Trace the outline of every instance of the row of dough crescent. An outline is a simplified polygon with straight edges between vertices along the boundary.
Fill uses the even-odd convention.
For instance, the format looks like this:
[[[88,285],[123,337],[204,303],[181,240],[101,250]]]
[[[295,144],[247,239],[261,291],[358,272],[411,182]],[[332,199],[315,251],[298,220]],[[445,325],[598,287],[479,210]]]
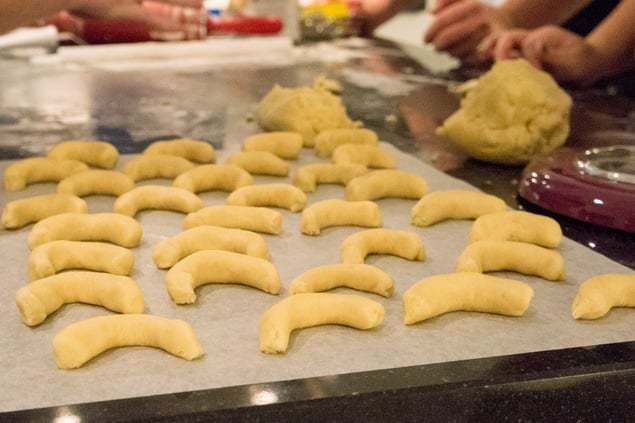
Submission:
[[[300,226],[301,232],[308,235],[318,235],[323,228],[334,226],[341,226],[350,225],[366,227],[378,227],[382,225],[382,219],[378,204],[368,201],[361,201],[353,202],[336,199],[331,199],[314,203],[303,211]]]
[[[190,191],[184,189],[173,187],[148,185],[135,188],[118,197],[114,204],[114,212],[133,217],[140,211],[150,209],[170,210],[185,213],[195,212],[203,207],[203,203],[201,199]]]
[[[115,167],[119,157],[119,152],[113,145],[107,142],[99,141],[74,140],[57,143],[48,153],[48,157],[59,160],[75,160],[80,161],[88,165],[105,169],[111,169]]]
[[[45,194],[12,201],[7,204],[3,210],[1,220],[4,227],[8,229],[13,229],[22,227],[31,223],[35,223],[52,216],[64,213],[86,213],[88,209],[87,204],[84,200],[76,196],[67,194]]]

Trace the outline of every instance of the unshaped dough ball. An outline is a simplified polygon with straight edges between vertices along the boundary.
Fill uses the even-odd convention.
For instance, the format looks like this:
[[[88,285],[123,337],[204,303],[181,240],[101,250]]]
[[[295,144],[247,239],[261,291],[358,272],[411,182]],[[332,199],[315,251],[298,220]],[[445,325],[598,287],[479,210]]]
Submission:
[[[549,153],[564,143],[569,133],[569,119],[572,102],[568,94],[562,90],[548,73],[536,69],[524,59],[498,61],[491,70],[472,83],[461,103],[461,108],[447,119],[437,130],[437,134],[448,138],[472,157],[485,161],[508,164],[520,164],[528,162],[533,156]]]

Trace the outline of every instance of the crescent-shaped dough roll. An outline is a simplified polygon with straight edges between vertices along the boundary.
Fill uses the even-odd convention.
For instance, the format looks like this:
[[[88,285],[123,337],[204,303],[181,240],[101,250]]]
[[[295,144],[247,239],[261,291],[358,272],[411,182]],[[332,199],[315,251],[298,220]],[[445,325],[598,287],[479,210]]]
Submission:
[[[207,207],[193,213],[188,214],[183,222],[183,229],[189,229],[197,226],[208,225],[239,229],[276,235],[281,233],[282,229],[282,215],[277,211],[261,207],[233,206],[220,205]]]
[[[231,192],[241,187],[253,184],[253,177],[246,171],[239,167],[232,165],[212,165],[207,165],[199,166],[184,173],[177,177],[173,182],[173,186],[187,190],[194,193],[216,190]]]
[[[346,185],[346,198],[350,201],[372,200],[384,198],[392,198],[419,199],[427,193],[427,185],[424,179],[417,175],[406,171],[391,169],[373,171],[353,179]]]
[[[136,182],[149,179],[161,178],[166,179],[173,179],[185,172],[192,169],[195,165],[187,159],[181,157],[169,155],[140,155],[127,162],[122,171]]]
[[[457,260],[456,272],[474,272],[479,273],[508,270],[529,275],[534,275],[549,280],[557,281],[565,279],[565,266],[563,257],[556,251],[527,243],[511,241],[492,241],[487,240],[474,242],[468,246]]]
[[[238,229],[234,229],[212,226],[198,226],[181,233],[171,238],[166,239],[157,244],[153,251],[153,259],[158,268],[169,268],[185,257],[202,250],[223,250],[258,257],[266,260],[270,258],[267,244],[263,237],[253,232]]]
[[[274,265],[268,261],[260,258],[221,250],[205,250],[193,253],[180,261],[169,270],[166,275],[166,284],[168,292],[176,304],[190,304],[195,302],[197,298],[194,289],[204,284],[217,283],[233,283],[247,285],[275,295],[280,291],[281,285],[278,272]]]
[[[635,307],[635,274],[603,274],[591,278],[582,283],[572,305],[572,315],[574,319],[597,319],[606,315],[614,307]]]
[[[554,219],[544,216],[522,211],[506,211],[481,216],[473,223],[470,235],[470,242],[474,242],[482,240],[505,240],[532,243],[538,245],[549,248],[554,248],[559,245],[563,237],[560,225]]]
[[[52,216],[64,213],[86,213],[88,208],[86,202],[77,196],[66,194],[46,194],[13,201],[6,204],[2,214],[2,223],[5,228],[10,229],[18,228],[44,219]]]
[[[316,136],[314,149],[318,157],[330,157],[335,149],[341,145],[348,144],[378,145],[378,136],[374,131],[364,128],[351,129],[347,128],[345,129],[334,129],[322,131]]]
[[[142,235],[142,229],[139,223],[130,217],[114,213],[85,214],[77,213],[64,213],[43,220],[34,225],[28,237],[29,248],[33,249],[40,245],[57,240],[82,241],[100,241],[109,242],[127,248],[133,248],[139,245]]]
[[[305,192],[314,192],[319,184],[336,184],[345,185],[353,179],[368,172],[367,168],[361,165],[353,164],[342,164],[321,163],[317,164],[313,164],[300,167],[293,178],[293,184]]]
[[[326,291],[340,287],[345,287],[378,294],[385,297],[392,297],[394,290],[394,283],[391,277],[386,273],[377,267],[365,264],[336,264],[316,267],[305,272],[293,280],[289,288],[289,293],[292,295],[303,293],[320,292]]]
[[[298,329],[330,324],[347,326],[362,330],[373,329],[382,323],[385,313],[384,308],[381,304],[361,296],[324,293],[303,293],[288,297],[268,309],[261,317],[259,328],[260,348],[262,352],[273,354],[286,352],[291,332]]]
[[[48,153],[48,157],[60,160],[65,159],[76,160],[85,163],[90,166],[108,169],[114,168],[119,158],[119,152],[113,145],[107,142],[99,141],[77,140],[72,140],[59,143],[54,146]]]
[[[19,191],[24,189],[27,185],[40,182],[58,182],[71,175],[88,169],[87,165],[79,161],[73,160],[59,160],[48,158],[37,157],[17,161],[8,166],[4,173],[4,186],[7,191]]]
[[[333,151],[332,158],[333,162],[337,164],[359,164],[371,168],[394,168],[396,161],[393,154],[375,145],[351,144],[344,144],[339,146]]]
[[[16,302],[23,322],[31,327],[37,325],[44,321],[46,317],[67,303],[82,303],[101,306],[113,311],[123,313],[142,313],[144,309],[143,296],[135,281],[127,276],[113,275],[106,273],[79,271],[69,271],[37,280],[19,289],[16,294]]]
[[[129,177],[123,173],[117,171],[99,170],[90,169],[74,174],[64,179],[57,185],[57,193],[72,194],[81,197],[92,195],[102,195],[119,196],[133,189],[135,185],[134,181]]]
[[[314,203],[303,211],[300,226],[301,232],[308,235],[319,235],[322,228],[337,226],[346,226],[379,227],[382,225],[382,219],[379,207],[376,203],[368,201],[363,201],[353,202],[337,199],[330,199]]]
[[[143,152],[144,155],[163,155],[178,156],[193,162],[202,163],[213,163],[215,160],[215,151],[213,146],[208,142],[190,139],[176,139],[172,140],[166,140],[156,141],[150,144]]]
[[[404,258],[404,259],[422,261],[426,256],[425,248],[421,239],[416,233],[406,231],[390,229],[370,229],[355,233],[345,238],[341,245],[341,255],[343,263],[358,264],[364,263],[366,256],[372,254],[381,254],[392,255]]]
[[[447,191],[439,191],[430,193],[422,197],[420,201],[411,209],[411,220],[413,225],[424,227],[449,219],[475,219],[483,215],[498,212],[504,212],[506,208],[505,202],[499,198],[495,196],[473,191],[463,190],[451,190]]]
[[[57,333],[53,340],[53,346],[56,364],[60,369],[71,369],[80,367],[91,359],[112,348],[131,346],[145,346],[159,348],[175,356],[188,360],[193,360],[202,356],[204,352],[192,327],[185,321],[144,314],[125,314],[121,315],[100,316],[73,323]]]
[[[287,176],[289,171],[289,164],[285,161],[272,153],[267,151],[246,151],[236,153],[227,158],[225,162],[227,164],[238,166],[251,174],[277,176]]]
[[[293,132],[269,132],[254,135],[249,137],[244,140],[242,148],[243,151],[267,151],[283,159],[296,159],[298,156],[303,144],[303,140],[300,134]]]
[[[432,276],[425,278],[411,286],[403,295],[404,323],[410,325],[448,312],[461,311],[479,312],[512,316],[522,316],[529,306],[533,296],[533,289],[525,283],[509,279],[504,279],[478,273],[470,273],[466,272]]]
[[[281,184],[264,184],[247,186],[240,188],[233,192],[228,196],[226,201],[228,205],[243,206],[268,206],[288,209],[293,212],[301,211],[305,207],[307,199],[305,193],[293,185],[280,183]]]
[[[197,211],[203,207],[203,202],[198,196],[187,190],[175,187],[158,186],[149,185],[138,187],[118,197],[114,204],[114,212],[133,217],[140,211],[148,209],[161,210],[169,210],[184,213],[189,213]]]

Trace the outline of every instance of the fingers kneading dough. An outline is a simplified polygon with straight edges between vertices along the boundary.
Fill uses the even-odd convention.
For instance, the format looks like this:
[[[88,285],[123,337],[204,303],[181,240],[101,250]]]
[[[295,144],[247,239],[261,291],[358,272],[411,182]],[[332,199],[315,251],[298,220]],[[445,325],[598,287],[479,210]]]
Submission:
[[[351,144],[339,145],[333,152],[332,157],[333,162],[337,164],[359,164],[371,168],[394,168],[396,160],[393,154],[375,145]]]
[[[245,139],[242,147],[243,151],[267,151],[283,159],[296,159],[303,145],[303,140],[300,134],[293,132],[269,132],[254,135]]]
[[[298,329],[330,324],[347,326],[358,329],[367,330],[378,326],[382,323],[385,312],[382,305],[364,297],[353,295],[343,295],[324,293],[303,293],[288,297],[268,309],[261,317],[259,327],[260,348],[262,352],[273,354],[286,352],[291,332]]]
[[[481,216],[473,223],[470,235],[470,241],[474,242],[482,240],[505,240],[532,243],[538,245],[549,248],[554,248],[558,246],[562,240],[562,232],[560,226],[555,220],[548,217],[521,211],[506,211]]]
[[[385,254],[398,256],[410,260],[424,260],[426,255],[423,243],[420,237],[416,233],[391,229],[371,229],[355,233],[347,237],[341,244],[341,255],[343,263],[363,263],[367,255],[374,254]]]
[[[48,153],[48,157],[60,160],[67,159],[80,161],[94,167],[109,169],[114,168],[119,158],[119,152],[114,146],[107,142],[99,141],[76,140],[62,142],[54,146]]]
[[[597,319],[606,315],[614,307],[635,307],[635,274],[603,274],[591,278],[582,283],[572,305],[572,316],[576,319]]]
[[[528,285],[522,282],[476,273],[470,273],[466,272],[432,276],[419,281],[409,288],[403,295],[404,323],[410,325],[445,313],[457,311],[467,311],[497,314],[512,316],[522,316],[529,306],[533,295],[533,289]]]
[[[352,179],[365,174],[368,172],[367,168],[361,165],[351,164],[338,164],[320,163],[303,166],[299,168],[293,179],[293,184],[305,192],[314,192],[318,184],[336,184],[345,185],[349,183]]]
[[[346,185],[346,197],[349,201],[372,200],[384,198],[396,198],[419,199],[427,192],[427,185],[423,178],[415,174],[400,170],[387,169],[373,171],[353,179]]]
[[[167,210],[185,213],[190,213],[198,210],[203,207],[203,202],[198,196],[184,189],[173,187],[147,185],[138,187],[118,197],[114,204],[114,212],[133,217],[140,211],[148,209],[163,210]]]
[[[368,129],[362,128],[357,129],[333,129],[320,132],[315,139],[315,144],[314,148],[316,153],[319,157],[330,157],[335,149],[340,146],[346,144],[355,144],[372,145],[376,146],[378,143],[378,138],[376,133]]]
[[[104,170],[95,170],[91,169],[74,174],[64,179],[57,185],[57,193],[72,194],[81,197],[92,195],[104,195],[119,196],[133,189],[135,185],[134,181],[128,176],[121,172]]]
[[[293,280],[289,288],[289,293],[293,295],[302,293],[319,292],[327,291],[339,287],[346,287],[362,291],[370,292],[387,297],[392,297],[394,290],[394,283],[391,277],[386,273],[380,269],[374,266],[363,264],[337,264],[316,267],[305,272]]]
[[[189,229],[197,226],[206,225],[220,226],[220,227],[240,229],[270,234],[279,234],[282,230],[282,215],[277,211],[261,207],[233,206],[210,206],[193,213],[188,214],[183,222],[183,229]]]
[[[277,294],[281,287],[280,279],[277,270],[273,264],[264,259],[226,251],[214,250],[207,250],[194,253],[181,260],[168,271],[166,277],[166,282],[168,293],[176,304],[190,304],[196,302],[196,296],[194,289],[201,285],[213,283],[235,283],[250,286],[272,294]]]
[[[353,202],[336,199],[331,199],[318,202],[313,204],[302,212],[300,227],[302,233],[310,235],[319,235],[322,228],[334,226],[346,226],[379,227],[382,225],[382,219],[378,204],[368,201],[363,201]]]
[[[303,209],[306,203],[306,197],[305,193],[293,185],[287,184],[263,184],[259,185],[251,185],[240,188],[233,192],[228,196],[226,201],[228,205],[243,206],[267,206],[285,208],[293,212],[297,212]]]
[[[225,162],[227,164],[238,166],[251,174],[277,176],[287,176],[289,171],[289,164],[285,161],[272,153],[267,151],[246,151],[236,153],[229,157]]]
[[[83,213],[87,212],[87,206],[86,202],[77,196],[66,194],[46,194],[13,201],[6,204],[2,214],[2,223],[5,228],[12,229],[21,227],[61,213]]]
[[[176,139],[172,140],[165,140],[153,142],[143,152],[144,155],[165,155],[178,156],[193,162],[204,163],[213,163],[215,160],[215,151],[213,147],[210,143],[203,141],[188,139]]]
[[[123,313],[142,313],[144,309],[144,303],[142,293],[134,280],[126,276],[114,275],[103,273],[79,271],[72,271],[58,274],[34,281],[19,289],[16,294],[16,303],[25,324],[32,326],[40,324],[49,315],[67,303],[82,303],[102,306],[113,311]]]
[[[173,183],[173,186],[187,190],[194,193],[216,190],[231,192],[241,187],[253,184],[253,177],[246,171],[239,167],[232,165],[203,165],[186,172],[177,177]]]
[[[411,213],[412,224],[418,226],[425,227],[449,219],[475,219],[483,215],[498,212],[504,212],[506,208],[505,202],[497,197],[474,191],[462,190],[452,190],[448,191],[439,191],[430,193],[422,197],[420,201],[412,208]]]
[[[173,179],[196,166],[191,162],[181,157],[169,155],[140,155],[130,160],[124,167],[123,172],[136,182],[143,180],[159,178],[168,179]]]
[[[87,165],[79,161],[73,160],[61,160],[37,157],[17,161],[8,166],[4,173],[4,185],[6,190],[11,191],[18,191],[22,190],[29,184],[41,182],[58,182],[71,175],[88,169]]]
[[[185,321],[144,314],[126,314],[122,315],[99,316],[73,323],[57,333],[53,340],[53,346],[56,364],[61,369],[71,369],[80,367],[88,361],[109,349],[128,346],[145,346],[159,348],[175,356],[188,360],[193,360],[202,356],[204,352],[192,327]]]

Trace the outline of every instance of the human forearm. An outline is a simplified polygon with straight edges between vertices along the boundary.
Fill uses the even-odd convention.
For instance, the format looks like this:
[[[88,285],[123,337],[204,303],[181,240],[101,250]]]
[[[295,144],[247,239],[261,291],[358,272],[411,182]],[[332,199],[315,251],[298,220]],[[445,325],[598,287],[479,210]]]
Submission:
[[[509,28],[535,28],[540,26],[552,24],[557,25],[562,24],[590,3],[592,0],[563,0],[559,1],[547,0],[507,0],[498,10],[502,20],[506,22]]]
[[[0,0],[0,33],[4,33],[21,26],[28,25],[38,20],[51,15],[61,10],[71,8],[74,4],[74,0]]]

